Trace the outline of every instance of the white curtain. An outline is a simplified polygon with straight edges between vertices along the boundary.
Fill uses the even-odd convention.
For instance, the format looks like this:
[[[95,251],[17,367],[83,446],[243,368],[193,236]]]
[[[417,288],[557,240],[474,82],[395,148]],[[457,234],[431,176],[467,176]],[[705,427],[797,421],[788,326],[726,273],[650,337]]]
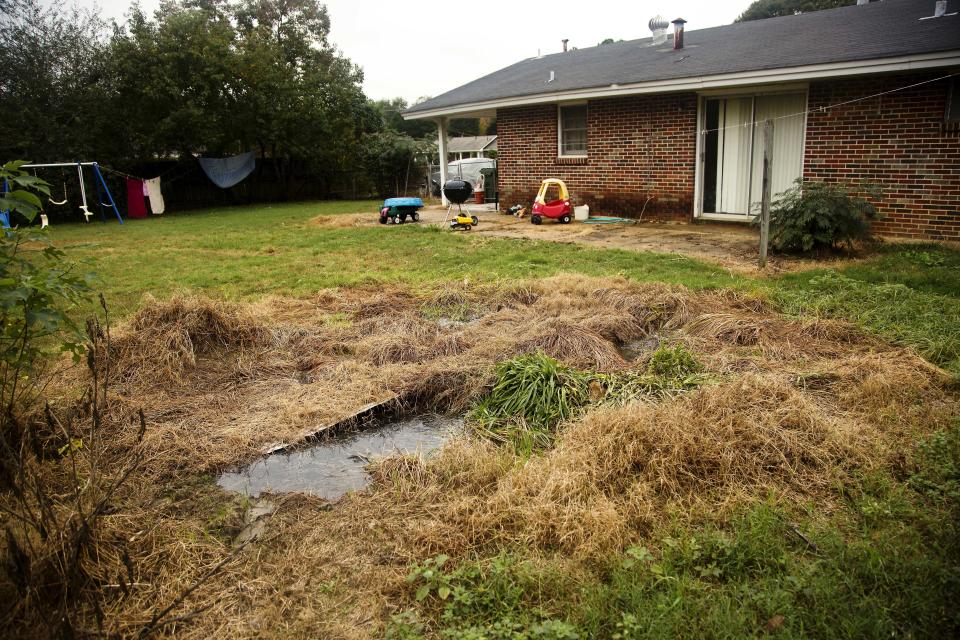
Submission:
[[[758,214],[762,193],[763,147],[763,128],[765,119],[772,119],[774,127],[772,182],[771,193],[775,201],[777,195],[791,187],[794,181],[802,175],[802,153],[804,138],[804,113],[806,106],[805,94],[790,94],[788,95],[758,96],[756,100],[756,132],[754,137],[751,197],[752,214]]]
[[[721,100],[719,117],[720,128],[718,139],[719,148],[717,168],[718,196],[716,202],[717,211],[725,213],[744,213],[749,205],[750,179],[749,165],[752,136],[752,128],[748,125],[753,119],[753,97]]]
[[[766,119],[774,119],[774,142],[772,191],[773,197],[790,187],[802,172],[802,153],[804,138],[804,111],[806,107],[806,97],[803,93],[719,99],[719,129],[717,139],[717,193],[715,209],[717,213],[748,215],[758,213],[762,190],[763,124]]]

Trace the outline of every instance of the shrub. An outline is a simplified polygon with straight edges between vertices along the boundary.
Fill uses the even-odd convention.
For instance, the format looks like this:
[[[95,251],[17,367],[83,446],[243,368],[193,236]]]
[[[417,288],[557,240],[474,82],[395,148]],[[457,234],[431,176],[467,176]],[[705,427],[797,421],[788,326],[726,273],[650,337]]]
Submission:
[[[798,179],[794,186],[781,194],[771,207],[770,230],[770,246],[777,251],[809,251],[820,248],[832,248],[842,245],[852,247],[853,241],[870,239],[870,221],[879,217],[876,208],[861,193],[874,198],[878,197],[878,191],[872,187],[854,187],[850,185]]]

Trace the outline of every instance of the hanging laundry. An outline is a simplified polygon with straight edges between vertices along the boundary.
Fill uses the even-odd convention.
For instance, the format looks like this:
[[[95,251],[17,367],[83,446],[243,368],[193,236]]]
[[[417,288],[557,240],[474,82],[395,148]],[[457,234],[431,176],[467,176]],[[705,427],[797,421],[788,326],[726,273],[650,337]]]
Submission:
[[[243,180],[255,170],[255,155],[252,151],[232,157],[219,159],[213,158],[198,158],[201,167],[211,181],[221,188],[229,188]]]
[[[155,178],[144,181],[150,203],[150,207],[153,214],[158,215],[164,213],[165,205],[161,190],[160,176]]]
[[[130,177],[126,177],[127,201],[127,218],[143,219],[147,217],[146,203],[144,197],[144,184],[142,180]]]

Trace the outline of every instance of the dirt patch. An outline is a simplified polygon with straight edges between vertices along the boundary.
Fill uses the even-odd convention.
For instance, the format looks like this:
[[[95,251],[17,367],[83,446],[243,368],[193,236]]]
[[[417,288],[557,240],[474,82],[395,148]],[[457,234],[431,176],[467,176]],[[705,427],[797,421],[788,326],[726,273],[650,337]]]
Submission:
[[[594,564],[640,539],[671,518],[708,514],[721,519],[733,506],[772,495],[834,508],[842,499],[837,490],[856,472],[905,465],[903,450],[918,435],[945,426],[959,408],[944,374],[907,350],[894,348],[839,322],[786,320],[755,298],[732,292],[693,293],[683,288],[577,276],[559,277],[507,286],[455,284],[416,294],[399,288],[324,291],[307,300],[269,299],[255,305],[213,303],[200,299],[148,300],[139,314],[114,332],[113,401],[109,437],[120,452],[131,443],[127,418],[142,405],[148,417],[145,470],[121,515],[109,522],[113,534],[143,544],[131,596],[116,598],[105,612],[105,631],[122,635],[229,553],[245,518],[243,503],[191,479],[254,459],[263,446],[350,414],[362,405],[393,395],[412,407],[462,410],[485,391],[494,362],[539,348],[572,365],[612,370],[645,366],[645,358],[624,362],[616,348],[626,341],[681,341],[700,357],[713,381],[699,390],[662,400],[604,407],[561,426],[555,448],[524,461],[507,448],[467,437],[451,441],[429,460],[411,456],[390,457],[374,465],[372,489],[347,495],[333,505],[308,496],[279,496],[256,541],[184,602],[182,611],[205,610],[164,630],[179,637],[382,637],[383,624],[405,599],[408,564],[440,552],[456,557],[510,543]]]
[[[675,254],[713,263],[737,273],[752,274],[798,271],[827,266],[838,268],[872,256],[870,247],[863,247],[854,256],[825,254],[809,257],[799,256],[771,255],[766,270],[761,272],[757,266],[758,250],[758,230],[744,223],[633,221],[611,224],[590,224],[579,222],[563,225],[549,220],[538,226],[531,224],[529,217],[518,218],[493,211],[490,205],[484,208],[470,209],[480,218],[480,223],[469,233],[478,235],[582,244],[592,247]],[[422,211],[420,224],[442,224],[446,217],[446,210],[438,207],[428,207]],[[362,221],[358,224],[376,224],[376,216],[369,216],[369,221]]]

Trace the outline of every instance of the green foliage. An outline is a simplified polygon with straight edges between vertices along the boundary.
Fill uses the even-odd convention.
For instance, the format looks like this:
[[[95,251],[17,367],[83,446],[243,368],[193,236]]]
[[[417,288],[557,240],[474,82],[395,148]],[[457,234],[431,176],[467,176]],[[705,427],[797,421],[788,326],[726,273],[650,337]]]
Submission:
[[[323,181],[342,172],[356,172],[363,134],[384,127],[361,91],[362,70],[341,55],[329,41],[330,21],[326,7],[316,0],[243,0],[234,3],[166,0],[152,17],[134,3],[125,22],[109,32],[96,11],[82,11],[34,0],[14,0],[17,9],[0,21],[0,65],[5,75],[0,87],[0,155],[54,159],[81,157],[120,167],[159,157],[230,154],[253,149],[271,158],[276,182],[291,184],[292,176],[308,173]]]
[[[361,158],[367,177],[373,182],[378,194],[384,197],[400,196],[410,193],[411,186],[420,184],[435,147],[432,141],[416,140],[410,136],[388,130],[366,134],[363,139]]]
[[[956,295],[950,296],[918,290],[899,282],[875,283],[852,278],[834,271],[803,274],[786,281],[773,295],[789,314],[846,318],[868,330],[895,342],[913,347],[924,357],[960,375],[960,301]]]
[[[444,575],[451,594],[444,601],[432,594],[395,620],[416,623],[417,635],[392,637],[531,638],[546,627],[558,637],[636,639],[690,637],[717,638],[752,637],[770,632],[786,638],[823,638],[954,637],[960,628],[960,613],[954,605],[960,593],[958,520],[939,504],[888,476],[863,479],[844,488],[850,509],[822,515],[814,504],[804,509],[773,500],[747,508],[726,521],[693,526],[687,521],[649,535],[646,542],[609,559],[606,567],[583,573],[563,559],[526,560],[527,549],[501,550],[491,558],[470,559]],[[950,453],[948,465],[955,470],[960,462],[957,452]]]
[[[755,0],[750,5],[735,21],[739,22],[812,12],[856,4],[856,0]]]
[[[445,600],[451,595],[451,589],[449,576],[443,572],[443,567],[449,558],[445,555],[439,555],[433,558],[429,558],[420,565],[415,565],[406,578],[407,583],[414,583],[418,584],[415,596],[416,601],[421,602],[433,593],[439,600]]]
[[[399,97],[388,100],[380,100],[372,102],[372,106],[380,113],[386,129],[416,139],[427,139],[434,142],[437,134],[435,121],[422,119],[414,120],[407,120],[400,114],[410,106],[405,99]],[[437,149],[433,148],[434,154]]]
[[[586,376],[541,353],[520,356],[498,364],[496,368],[496,381],[487,401],[487,408],[498,415],[519,417],[536,426],[550,428],[560,421],[571,417],[579,406],[585,403],[588,397]]]
[[[565,366],[542,353],[522,355],[500,363],[496,366],[494,386],[490,393],[482,398],[471,411],[468,418],[476,433],[498,442],[512,442],[519,450],[530,451],[547,447],[552,441],[553,430],[560,421],[570,418],[590,399],[587,392],[588,378],[586,374]]]
[[[7,413],[28,401],[34,391],[34,375],[44,356],[60,351],[71,352],[77,360],[84,353],[83,334],[71,316],[71,311],[90,297],[90,277],[76,274],[75,267],[64,260],[64,253],[53,246],[47,231],[28,228],[5,230],[0,237],[0,364],[3,368],[0,390],[0,404]],[[31,191],[45,192],[46,185],[18,169],[22,162],[11,162],[0,168],[0,180],[7,179],[24,188],[11,191],[0,206],[9,207],[29,220],[36,214],[37,198]]]
[[[528,453],[550,446],[557,424],[577,414],[590,403],[618,403],[695,388],[704,383],[705,377],[701,375],[703,367],[682,344],[662,346],[654,352],[645,372],[628,371],[612,374],[605,374],[575,370],[542,353],[522,355],[497,364],[493,389],[476,404],[468,415],[468,421],[475,433],[499,443],[512,443],[518,451]],[[598,385],[603,394],[591,399],[590,384]]]
[[[847,185],[798,179],[793,187],[780,194],[771,207],[770,220],[770,247],[780,251],[808,251],[821,248],[833,248],[843,244],[851,248],[853,241],[869,239],[870,235],[870,220],[877,218],[877,210],[867,199],[856,194],[865,191],[869,197],[878,198],[877,190],[867,187],[853,188]]]
[[[71,158],[102,158],[123,146],[125,140],[112,135],[113,117],[107,84],[107,44],[108,26],[95,11],[83,9],[74,4],[44,2],[40,0],[10,0],[4,10],[0,12],[0,118],[0,158],[29,157],[50,161]]]
[[[672,347],[661,346],[652,354],[647,368],[650,375],[677,380],[682,380],[703,370],[703,366],[683,344],[679,343]]]
[[[9,162],[0,167],[0,186],[5,187],[0,189],[0,211],[10,211],[10,221],[12,225],[15,221],[14,214],[20,213],[28,222],[32,222],[42,208],[42,202],[34,191],[43,195],[49,196],[49,185],[44,181],[30,174],[20,167],[29,161],[18,160]]]
[[[560,610],[543,605],[544,600],[562,600],[571,595],[563,574],[549,567],[544,568],[530,562],[520,561],[507,553],[490,559],[465,563],[450,572],[439,569],[428,578],[423,576],[424,565],[416,566],[408,579],[415,586],[414,599],[440,622],[439,637],[461,640],[573,640],[582,637],[571,624],[562,618]],[[411,610],[394,617],[387,633],[388,637],[406,638],[423,637],[427,628]],[[437,565],[436,559],[427,560],[431,567],[441,566],[447,561],[441,556],[444,560]],[[442,593],[432,585],[438,583],[447,587]],[[422,597],[425,588],[428,594]]]
[[[922,441],[918,447],[919,459],[919,468],[917,473],[910,478],[910,485],[931,498],[948,504],[960,516],[960,422],[949,429],[938,431]]]

